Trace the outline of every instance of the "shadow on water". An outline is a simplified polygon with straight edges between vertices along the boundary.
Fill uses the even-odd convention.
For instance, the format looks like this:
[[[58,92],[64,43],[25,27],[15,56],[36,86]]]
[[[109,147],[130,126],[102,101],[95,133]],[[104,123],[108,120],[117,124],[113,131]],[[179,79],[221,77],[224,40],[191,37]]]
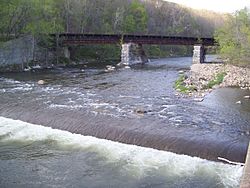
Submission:
[[[120,69],[110,72],[105,72],[105,66],[89,65],[83,67],[56,69],[32,73],[6,74],[1,76],[0,93],[0,116],[23,120],[31,123],[38,124],[85,135],[89,135],[101,138],[163,150],[172,151],[176,153],[192,155],[217,161],[217,157],[223,157],[233,161],[243,162],[249,141],[250,121],[249,103],[245,103],[241,106],[236,106],[234,97],[243,91],[237,90],[217,90],[206,98],[201,104],[188,99],[176,97],[173,88],[173,83],[177,79],[179,70],[188,70],[192,59],[183,57],[154,60],[142,67],[136,66],[129,69]],[[44,85],[36,84],[39,79],[43,79],[48,83]],[[224,101],[219,99],[229,95],[233,95]]]

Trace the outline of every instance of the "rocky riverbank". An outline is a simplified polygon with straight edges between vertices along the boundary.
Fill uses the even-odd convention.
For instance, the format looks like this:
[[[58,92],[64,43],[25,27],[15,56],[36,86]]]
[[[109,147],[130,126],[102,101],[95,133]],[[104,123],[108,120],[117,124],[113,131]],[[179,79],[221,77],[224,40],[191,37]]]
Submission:
[[[211,92],[213,89],[221,87],[239,87],[242,89],[250,89],[250,68],[238,67],[233,65],[227,64],[216,64],[193,64],[190,71],[184,74],[180,72],[180,80],[176,81],[175,86],[176,90],[187,95],[197,97],[204,97],[206,93]]]

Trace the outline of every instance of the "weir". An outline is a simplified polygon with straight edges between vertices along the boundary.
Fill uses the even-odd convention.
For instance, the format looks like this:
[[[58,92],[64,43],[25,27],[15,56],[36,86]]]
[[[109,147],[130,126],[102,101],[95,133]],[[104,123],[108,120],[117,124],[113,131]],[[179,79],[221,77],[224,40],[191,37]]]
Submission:
[[[195,156],[209,160],[218,161],[218,157],[222,157],[236,162],[244,162],[247,146],[244,142],[239,142],[235,143],[229,147],[229,146],[224,143],[231,142],[230,138],[224,137],[220,134],[220,140],[211,140],[212,134],[206,134],[207,138],[197,139],[199,138],[193,138],[193,133],[195,130],[198,135],[203,133],[193,129],[182,131],[177,128],[169,127],[167,129],[157,121],[153,122],[149,122],[145,119],[140,119],[140,124],[136,124],[136,120],[126,120],[125,124],[123,119],[119,120],[111,118],[102,119],[103,117],[84,113],[80,111],[71,112],[70,110],[49,108],[44,111],[44,109],[32,107],[31,106],[11,108],[7,105],[2,105],[0,108],[0,112],[1,116],[14,119],[20,120],[34,124],[43,125],[57,129],[64,130],[74,133],[91,136],[103,139],[106,139],[127,144],[135,145],[167,151],[173,152],[179,154],[183,154],[191,156]],[[145,126],[141,126],[142,123]]]
[[[10,182],[19,182],[27,187],[34,187],[34,182],[38,182],[35,176],[39,178],[39,185],[47,187],[48,185],[58,187],[58,181],[60,181],[60,185],[74,185],[92,185],[88,187],[110,187],[112,181],[112,187],[127,188],[132,188],[147,184],[155,187],[161,181],[161,187],[237,187],[239,184],[239,172],[243,167],[222,164],[182,155],[177,155],[173,153],[164,152],[148,148],[139,147],[132,145],[127,145],[97,138],[71,134],[71,133],[55,129],[52,129],[41,126],[13,120],[0,117],[0,145],[2,137],[4,141],[4,146],[1,150],[0,168],[2,172],[0,178],[0,187],[5,187],[6,178]],[[16,183],[8,184],[8,187],[19,187]],[[42,170],[46,175],[40,175]],[[50,174],[50,178],[47,177],[48,171]],[[82,184],[77,184],[79,179]],[[40,183],[41,177],[44,183]],[[90,175],[94,174],[91,180]],[[40,176],[35,173],[38,171]],[[21,159],[25,156],[25,160]],[[29,165],[26,164],[29,160]],[[57,165],[60,163],[64,165]]]

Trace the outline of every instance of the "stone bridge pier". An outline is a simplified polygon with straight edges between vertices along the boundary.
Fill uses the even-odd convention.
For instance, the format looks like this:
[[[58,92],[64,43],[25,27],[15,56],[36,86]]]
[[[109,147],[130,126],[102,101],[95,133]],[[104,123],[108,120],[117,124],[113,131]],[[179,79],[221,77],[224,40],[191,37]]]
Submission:
[[[143,64],[149,61],[145,53],[141,44],[131,43],[124,43],[126,44],[122,44],[121,55],[121,64],[126,65],[139,64]],[[200,44],[196,44],[198,45],[194,45],[193,56],[193,64],[204,63],[205,61],[205,50],[204,45]]]
[[[200,44],[196,45],[194,45],[193,56],[193,64],[204,63],[205,61],[205,50],[204,45]]]
[[[65,58],[70,59],[71,55],[70,48],[68,47],[63,47],[63,53]]]
[[[123,45],[122,43],[121,54],[121,60],[120,65],[126,65],[143,64],[148,62],[148,59],[142,46],[142,44],[132,43],[124,43]],[[194,45],[193,54],[193,61],[192,59],[193,64],[205,63],[205,55],[206,51],[204,47],[204,45],[200,44],[196,44],[198,45]],[[68,59],[70,59],[71,55],[71,52],[70,47],[63,47],[61,51],[63,52],[63,56]]]
[[[143,64],[149,61],[143,49],[142,44],[130,43],[124,43],[126,44],[122,44],[121,55],[121,64],[126,65],[139,64]]]

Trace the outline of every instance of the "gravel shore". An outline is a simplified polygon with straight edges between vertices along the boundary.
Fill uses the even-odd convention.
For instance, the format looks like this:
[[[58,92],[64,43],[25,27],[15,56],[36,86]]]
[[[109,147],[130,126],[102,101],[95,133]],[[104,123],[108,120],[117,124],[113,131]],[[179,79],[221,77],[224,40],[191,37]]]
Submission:
[[[187,79],[185,79],[184,83],[186,87],[190,87],[191,86],[197,88],[193,91],[192,91],[188,94],[189,96],[200,97],[204,97],[206,93],[210,92],[214,89],[222,87],[239,87],[242,89],[249,89],[250,91],[250,68],[238,67],[233,65],[227,64],[215,64],[209,63],[211,64],[194,64],[191,66],[191,70],[187,73],[186,74]],[[218,85],[214,85],[213,87],[209,88],[207,87],[211,81],[216,79],[216,78],[219,74],[223,74],[224,78],[222,82]]]

